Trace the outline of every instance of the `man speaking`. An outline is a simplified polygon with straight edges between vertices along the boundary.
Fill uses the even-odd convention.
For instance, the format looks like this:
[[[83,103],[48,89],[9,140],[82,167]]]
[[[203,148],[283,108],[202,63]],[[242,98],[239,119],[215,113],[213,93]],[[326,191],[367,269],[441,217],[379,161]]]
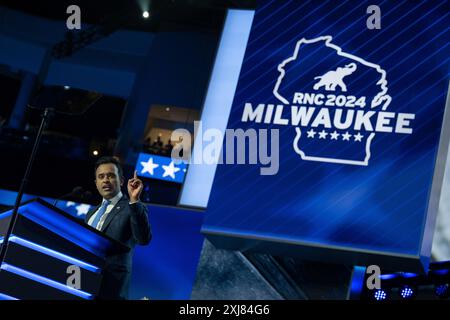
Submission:
[[[98,191],[103,198],[102,203],[86,215],[86,222],[91,226],[103,232],[108,236],[121,242],[131,248],[129,252],[106,257],[106,264],[102,274],[103,276],[100,290],[98,295],[99,299],[127,299],[131,272],[134,247],[136,244],[145,245],[149,244],[152,236],[148,216],[147,207],[140,202],[139,198],[143,188],[143,182],[138,179],[135,170],[133,178],[128,180],[127,187],[129,198],[123,195],[121,191],[124,181],[121,165],[117,159],[113,157],[102,157],[97,162],[95,166],[95,183]]]

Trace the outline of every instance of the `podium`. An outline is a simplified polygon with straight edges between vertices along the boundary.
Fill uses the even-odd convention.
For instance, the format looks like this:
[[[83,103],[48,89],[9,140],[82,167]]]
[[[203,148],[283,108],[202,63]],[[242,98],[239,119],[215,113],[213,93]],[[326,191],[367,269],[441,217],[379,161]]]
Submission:
[[[107,236],[74,217],[38,198],[24,203],[20,206],[17,218],[8,241],[4,238],[12,219],[12,210],[7,211],[0,214],[0,246],[8,246],[4,259],[0,263],[0,300],[91,300],[95,298],[99,290],[102,277],[101,273],[107,256],[126,252],[130,250],[127,246]]]

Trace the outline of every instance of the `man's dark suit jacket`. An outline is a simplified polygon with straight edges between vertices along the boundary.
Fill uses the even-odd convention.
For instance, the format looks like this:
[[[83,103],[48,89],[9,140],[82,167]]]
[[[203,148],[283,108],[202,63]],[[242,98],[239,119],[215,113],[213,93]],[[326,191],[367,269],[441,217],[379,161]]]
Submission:
[[[140,202],[129,204],[129,199],[124,195],[109,213],[101,229],[106,235],[121,242],[132,249],[129,252],[121,254],[106,257],[106,265],[102,274],[103,276],[100,290],[98,296],[99,299],[127,299],[130,279],[132,268],[132,261],[135,244],[145,245],[149,244],[152,236],[148,216],[148,211],[146,206]],[[86,214],[85,222],[87,223],[91,217],[98,209],[100,205]]]

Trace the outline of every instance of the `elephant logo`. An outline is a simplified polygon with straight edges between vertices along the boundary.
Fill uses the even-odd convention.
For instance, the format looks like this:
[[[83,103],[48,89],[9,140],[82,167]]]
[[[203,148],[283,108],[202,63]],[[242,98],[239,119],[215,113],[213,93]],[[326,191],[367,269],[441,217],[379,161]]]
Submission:
[[[343,67],[339,67],[335,70],[329,71],[324,74],[320,76],[315,77],[314,79],[320,79],[313,87],[314,90],[318,90],[322,87],[325,87],[325,90],[330,91],[335,91],[338,85],[343,93],[347,91],[347,87],[343,80],[343,78],[351,74],[356,71],[357,67],[356,63],[351,63],[346,65]]]
[[[282,61],[278,66],[279,75],[273,91],[274,96],[288,109],[290,104],[291,112],[295,112],[293,119],[297,119],[292,147],[302,160],[361,166],[368,166],[372,154],[371,149],[372,142],[378,132],[387,132],[382,129],[377,132],[384,120],[378,121],[380,115],[389,117],[393,114],[385,112],[392,99],[388,92],[386,71],[376,64],[354,55],[343,51],[340,47],[332,43],[332,36],[322,36],[314,39],[301,38],[297,43],[293,55]],[[308,92],[308,88],[312,89],[316,92]],[[316,91],[323,90],[328,94]]]

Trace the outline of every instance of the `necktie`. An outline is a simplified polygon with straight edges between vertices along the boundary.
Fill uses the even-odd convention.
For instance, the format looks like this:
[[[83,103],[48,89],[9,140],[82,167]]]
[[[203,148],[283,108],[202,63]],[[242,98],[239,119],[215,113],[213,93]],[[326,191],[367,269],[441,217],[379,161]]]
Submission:
[[[92,224],[92,227],[97,228],[99,222],[101,218],[104,214],[106,211],[107,206],[111,203],[109,202],[111,201],[105,200],[102,204],[97,213]]]

